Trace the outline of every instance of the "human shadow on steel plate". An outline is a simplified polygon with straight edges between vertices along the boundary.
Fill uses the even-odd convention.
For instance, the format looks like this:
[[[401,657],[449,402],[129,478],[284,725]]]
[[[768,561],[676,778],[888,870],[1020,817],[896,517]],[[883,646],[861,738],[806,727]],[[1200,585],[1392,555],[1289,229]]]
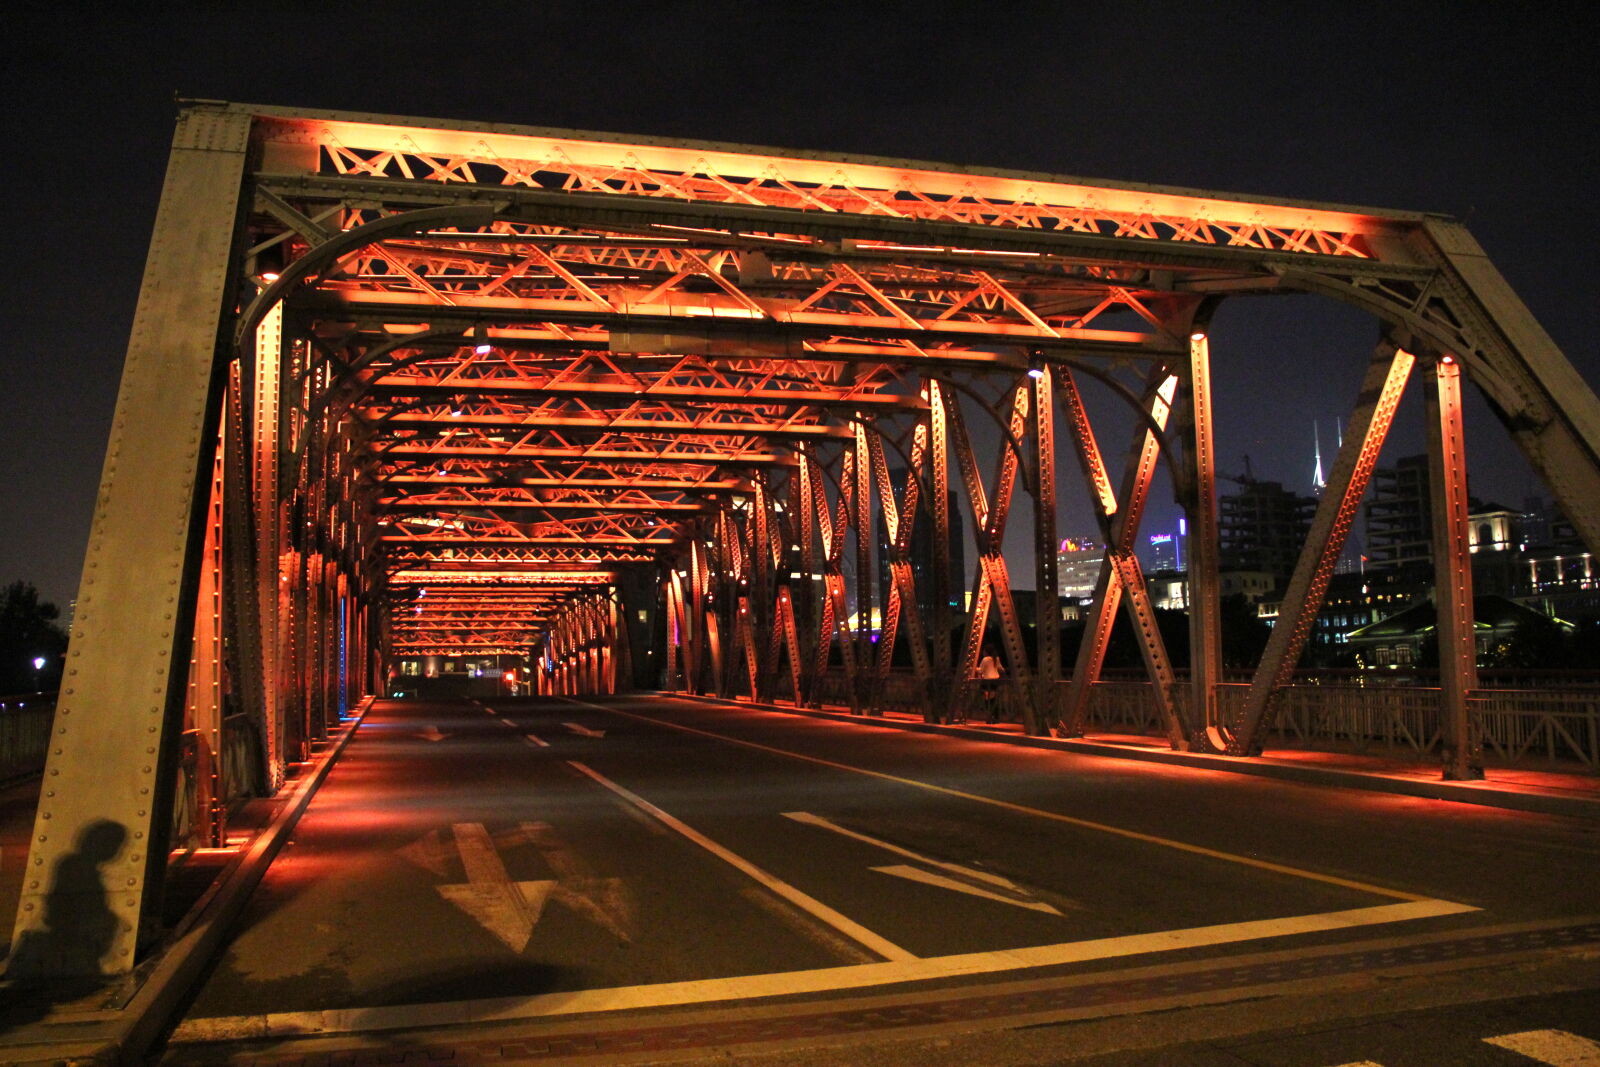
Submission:
[[[103,1007],[96,998],[115,996],[122,982],[100,975],[101,961],[112,947],[121,920],[108,908],[102,868],[120,855],[129,837],[125,825],[101,818],[83,827],[74,842],[74,848],[56,862],[45,898],[42,922],[25,932],[12,948],[0,987],[0,1034],[43,1019],[54,1007],[81,1002],[85,1008]]]

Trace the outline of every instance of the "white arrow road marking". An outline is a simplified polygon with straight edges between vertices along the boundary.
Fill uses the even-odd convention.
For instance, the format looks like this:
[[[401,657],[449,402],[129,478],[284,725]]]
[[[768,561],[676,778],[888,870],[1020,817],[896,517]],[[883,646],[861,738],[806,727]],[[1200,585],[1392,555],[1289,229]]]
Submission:
[[[1591,1039],[1560,1030],[1547,1029],[1527,1031],[1485,1038],[1485,1042],[1505,1049],[1553,1067],[1597,1067],[1600,1063],[1600,1044]]]
[[[520,824],[521,835],[538,849],[558,880],[551,899],[610,931],[620,942],[631,943],[634,938],[636,911],[633,899],[621,878],[598,876],[585,859],[556,834],[549,824],[524,822]]]
[[[605,736],[605,730],[597,730],[575,723],[568,722],[561,724],[567,729],[573,733],[581,736],[593,738],[601,738]]]
[[[930,871],[908,865],[889,865],[869,868],[873,871],[1024,908],[1060,916],[1061,912],[1049,904],[1034,900],[1020,900]]]
[[[787,812],[784,817],[804,824],[817,826],[905,857],[925,866],[937,868],[947,873],[942,875],[904,865],[883,866],[870,868],[874,871],[1058,916],[1063,915],[1059,909],[1035,898],[1028,892],[1002,876],[927,857],[905,848],[838,825],[825,818],[807,812]]]
[[[437,742],[445,739],[448,735],[441,732],[436,725],[430,725],[427,730],[414,735],[431,742]]]
[[[551,880],[512,882],[482,823],[460,823],[453,826],[456,846],[468,879],[466,885],[444,885],[435,887],[442,897],[460,908],[513,951],[519,953],[526,948],[555,882]]]
[[[397,855],[441,877],[446,874],[446,866],[450,853],[450,848],[442,840],[439,831],[433,830],[423,837],[397,850]]]

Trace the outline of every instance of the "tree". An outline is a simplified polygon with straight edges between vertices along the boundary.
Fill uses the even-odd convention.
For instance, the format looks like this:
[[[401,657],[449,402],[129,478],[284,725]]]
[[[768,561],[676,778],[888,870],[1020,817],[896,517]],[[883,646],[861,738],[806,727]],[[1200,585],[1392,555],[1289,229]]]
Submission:
[[[0,693],[13,693],[51,688],[59,681],[61,660],[67,646],[67,633],[55,623],[61,613],[53,603],[40,600],[35,586],[19,580],[8,585],[0,595]],[[33,664],[36,658],[43,658],[44,666],[37,670]]]

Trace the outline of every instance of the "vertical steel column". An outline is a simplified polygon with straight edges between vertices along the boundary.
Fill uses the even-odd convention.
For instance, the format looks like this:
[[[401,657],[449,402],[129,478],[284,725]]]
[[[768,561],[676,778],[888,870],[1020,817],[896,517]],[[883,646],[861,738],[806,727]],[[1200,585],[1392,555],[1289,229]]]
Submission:
[[[814,656],[819,611],[816,584],[821,573],[816,548],[818,520],[827,523],[825,511],[820,512],[814,505],[818,475],[809,447],[798,449],[796,475],[790,481],[790,505],[797,524],[801,578],[791,589],[792,598],[790,620],[797,633],[790,650],[797,657],[795,699],[796,707],[810,704],[822,677]]]
[[[1446,740],[1443,775],[1447,779],[1466,780],[1483,778],[1480,744],[1470,714],[1470,698],[1477,685],[1475,618],[1468,521],[1467,477],[1459,364],[1447,353],[1429,362],[1432,388],[1425,390],[1429,452],[1430,494],[1435,575],[1436,631],[1439,651],[1441,728]]]
[[[1278,617],[1252,681],[1242,719],[1232,732],[1230,752],[1254,755],[1261,750],[1262,736],[1270,724],[1273,695],[1291,679],[1323,603],[1332,576],[1358,512],[1414,362],[1413,355],[1384,342],[1374,354],[1347,426],[1344,441],[1320,499],[1308,536],[1287,589]]]
[[[930,619],[933,686],[925,716],[930,721],[937,721],[949,715],[949,700],[954,688],[950,637],[952,625],[950,609],[951,536],[949,513],[948,431],[943,393],[939,381],[924,379],[923,390],[928,402],[928,477],[930,498],[926,504],[932,527],[932,610]]]
[[[770,489],[764,473],[758,470],[752,477],[753,491],[749,520],[747,524],[748,542],[749,622],[752,640],[751,653],[755,658],[751,692],[752,700],[769,701],[777,664],[778,635],[773,626],[776,620],[775,605],[774,564],[772,546],[774,519]]]
[[[876,695],[870,668],[872,662],[875,603],[874,588],[877,584],[877,576],[874,566],[873,490],[871,458],[868,434],[864,423],[858,418],[855,423],[854,458],[855,483],[853,489],[852,523],[856,532],[856,635],[859,651],[858,660],[866,674],[864,710],[870,714],[876,713]]]
[[[283,310],[280,302],[271,307],[256,330],[252,377],[252,401],[250,407],[253,506],[256,538],[256,583],[261,639],[262,728],[268,791],[275,792],[285,783],[284,709],[281,697],[283,649],[283,637],[280,631],[282,528],[280,512],[279,455],[283,344]]]
[[[194,822],[201,847],[218,847],[225,840],[226,786],[222,779],[223,567],[223,529],[226,416],[221,418],[210,482],[193,623],[187,700],[188,716],[196,732],[196,760],[194,770]]]
[[[1060,685],[1060,638],[1061,616],[1057,568],[1055,458],[1052,387],[1052,370],[1048,367],[1040,367],[1034,380],[1032,419],[1035,446],[1034,481],[1035,552],[1036,558],[1036,685],[1025,720],[1026,732],[1041,735],[1049,731],[1057,719],[1057,691]]]
[[[1221,679],[1220,604],[1220,550],[1215,471],[1215,453],[1208,338],[1202,330],[1191,334],[1184,425],[1184,446],[1192,480],[1191,497],[1186,503],[1189,529],[1188,595],[1191,691],[1189,727],[1202,730],[1210,746],[1217,751],[1227,750],[1227,739],[1219,716],[1217,687]]]
[[[160,199],[92,525],[27,869],[23,875],[8,978],[126,972],[133,967],[141,930],[155,925],[166,858],[168,808],[186,681],[182,668],[200,558],[204,496],[198,490],[211,461],[211,440],[223,378],[217,358],[223,314],[234,302],[231,280],[250,119],[208,107],[193,107],[181,114]]]

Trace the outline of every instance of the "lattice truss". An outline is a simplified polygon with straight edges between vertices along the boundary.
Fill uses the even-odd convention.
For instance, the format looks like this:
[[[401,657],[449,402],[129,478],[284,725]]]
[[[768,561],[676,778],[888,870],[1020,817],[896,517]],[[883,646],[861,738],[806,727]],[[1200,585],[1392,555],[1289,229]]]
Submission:
[[[1207,310],[1217,297],[1295,288],[1323,292],[1377,311],[1414,347],[1459,353],[1505,390],[1483,312],[1420,237],[1419,217],[883,164],[529,134],[401,129],[366,122],[269,117],[256,120],[264,161],[255,186],[250,268],[266,290],[257,304],[281,303],[293,342],[296,454],[309,457],[344,441],[349,476],[336,492],[360,527],[358,565],[409,592],[386,600],[393,653],[541,648],[579,586],[524,591],[481,575],[555,575],[565,568],[662,568],[673,684],[772,697],[788,663],[787,697],[815,703],[833,678],[854,706],[871,705],[905,623],[949,632],[948,604],[972,603],[956,649],[919,631],[912,643],[916,674],[959,702],[993,613],[1015,676],[1056,676],[1048,647],[1028,660],[1000,546],[1018,478],[1037,503],[1054,498],[1053,417],[1062,412],[1110,545],[1099,611],[1065,711],[1041,689],[1028,725],[1080,724],[1115,612],[1132,613],[1175,745],[1211,726],[1213,744],[1244,748],[1211,698],[1179,701],[1132,550],[1157,458],[1164,453],[1180,501],[1203,510],[1212,485],[1209,413],[1193,411]],[[936,617],[916,618],[909,548],[918,521],[948,541],[952,468],[979,551],[970,588],[933,594]],[[1146,435],[1131,444],[1129,475],[1114,488],[1077,387],[1079,376],[1095,376],[1140,412]],[[975,455],[962,410],[992,422],[1004,444],[998,456]],[[428,583],[476,575],[482,606],[427,595]],[[1037,584],[1054,586],[1052,551],[1041,549]],[[1037,544],[1053,545],[1052,517],[1038,514]]]
[[[117,916],[111,944],[61,948],[38,966],[69,974],[79,960],[126,972],[156,913],[167,844],[225,844],[229,800],[270,791],[407,657],[517,655],[540,693],[603,693],[637,684],[879,711],[896,698],[935,718],[962,713],[991,623],[1028,731],[1080,732],[1091,721],[1113,620],[1129,619],[1150,680],[1150,708],[1174,746],[1254,752],[1292,675],[1404,389],[1427,398],[1446,773],[1469,777],[1477,760],[1468,707],[1475,683],[1461,384],[1474,382],[1591,547],[1600,552],[1600,404],[1459,223],[1429,216],[1066,178],[719,145],[192,102],[181,114],[153,235],[89,546],[30,862],[52,869],[108,819],[144,843],[106,865],[103,885],[24,887],[16,943],[72,911]],[[1209,317],[1219,300],[1278,292],[1314,292],[1371,312],[1381,331],[1306,544],[1250,685],[1222,684]],[[1062,664],[1054,597],[1024,618],[1003,551],[1015,499],[1030,497],[1034,589],[1055,589],[1057,484],[1090,500],[1108,549],[1076,662]],[[1149,493],[1171,489],[1189,517],[1189,673],[1173,670],[1133,550]],[[1131,440],[1106,441],[1080,390],[1090,383],[1131,418]]]

